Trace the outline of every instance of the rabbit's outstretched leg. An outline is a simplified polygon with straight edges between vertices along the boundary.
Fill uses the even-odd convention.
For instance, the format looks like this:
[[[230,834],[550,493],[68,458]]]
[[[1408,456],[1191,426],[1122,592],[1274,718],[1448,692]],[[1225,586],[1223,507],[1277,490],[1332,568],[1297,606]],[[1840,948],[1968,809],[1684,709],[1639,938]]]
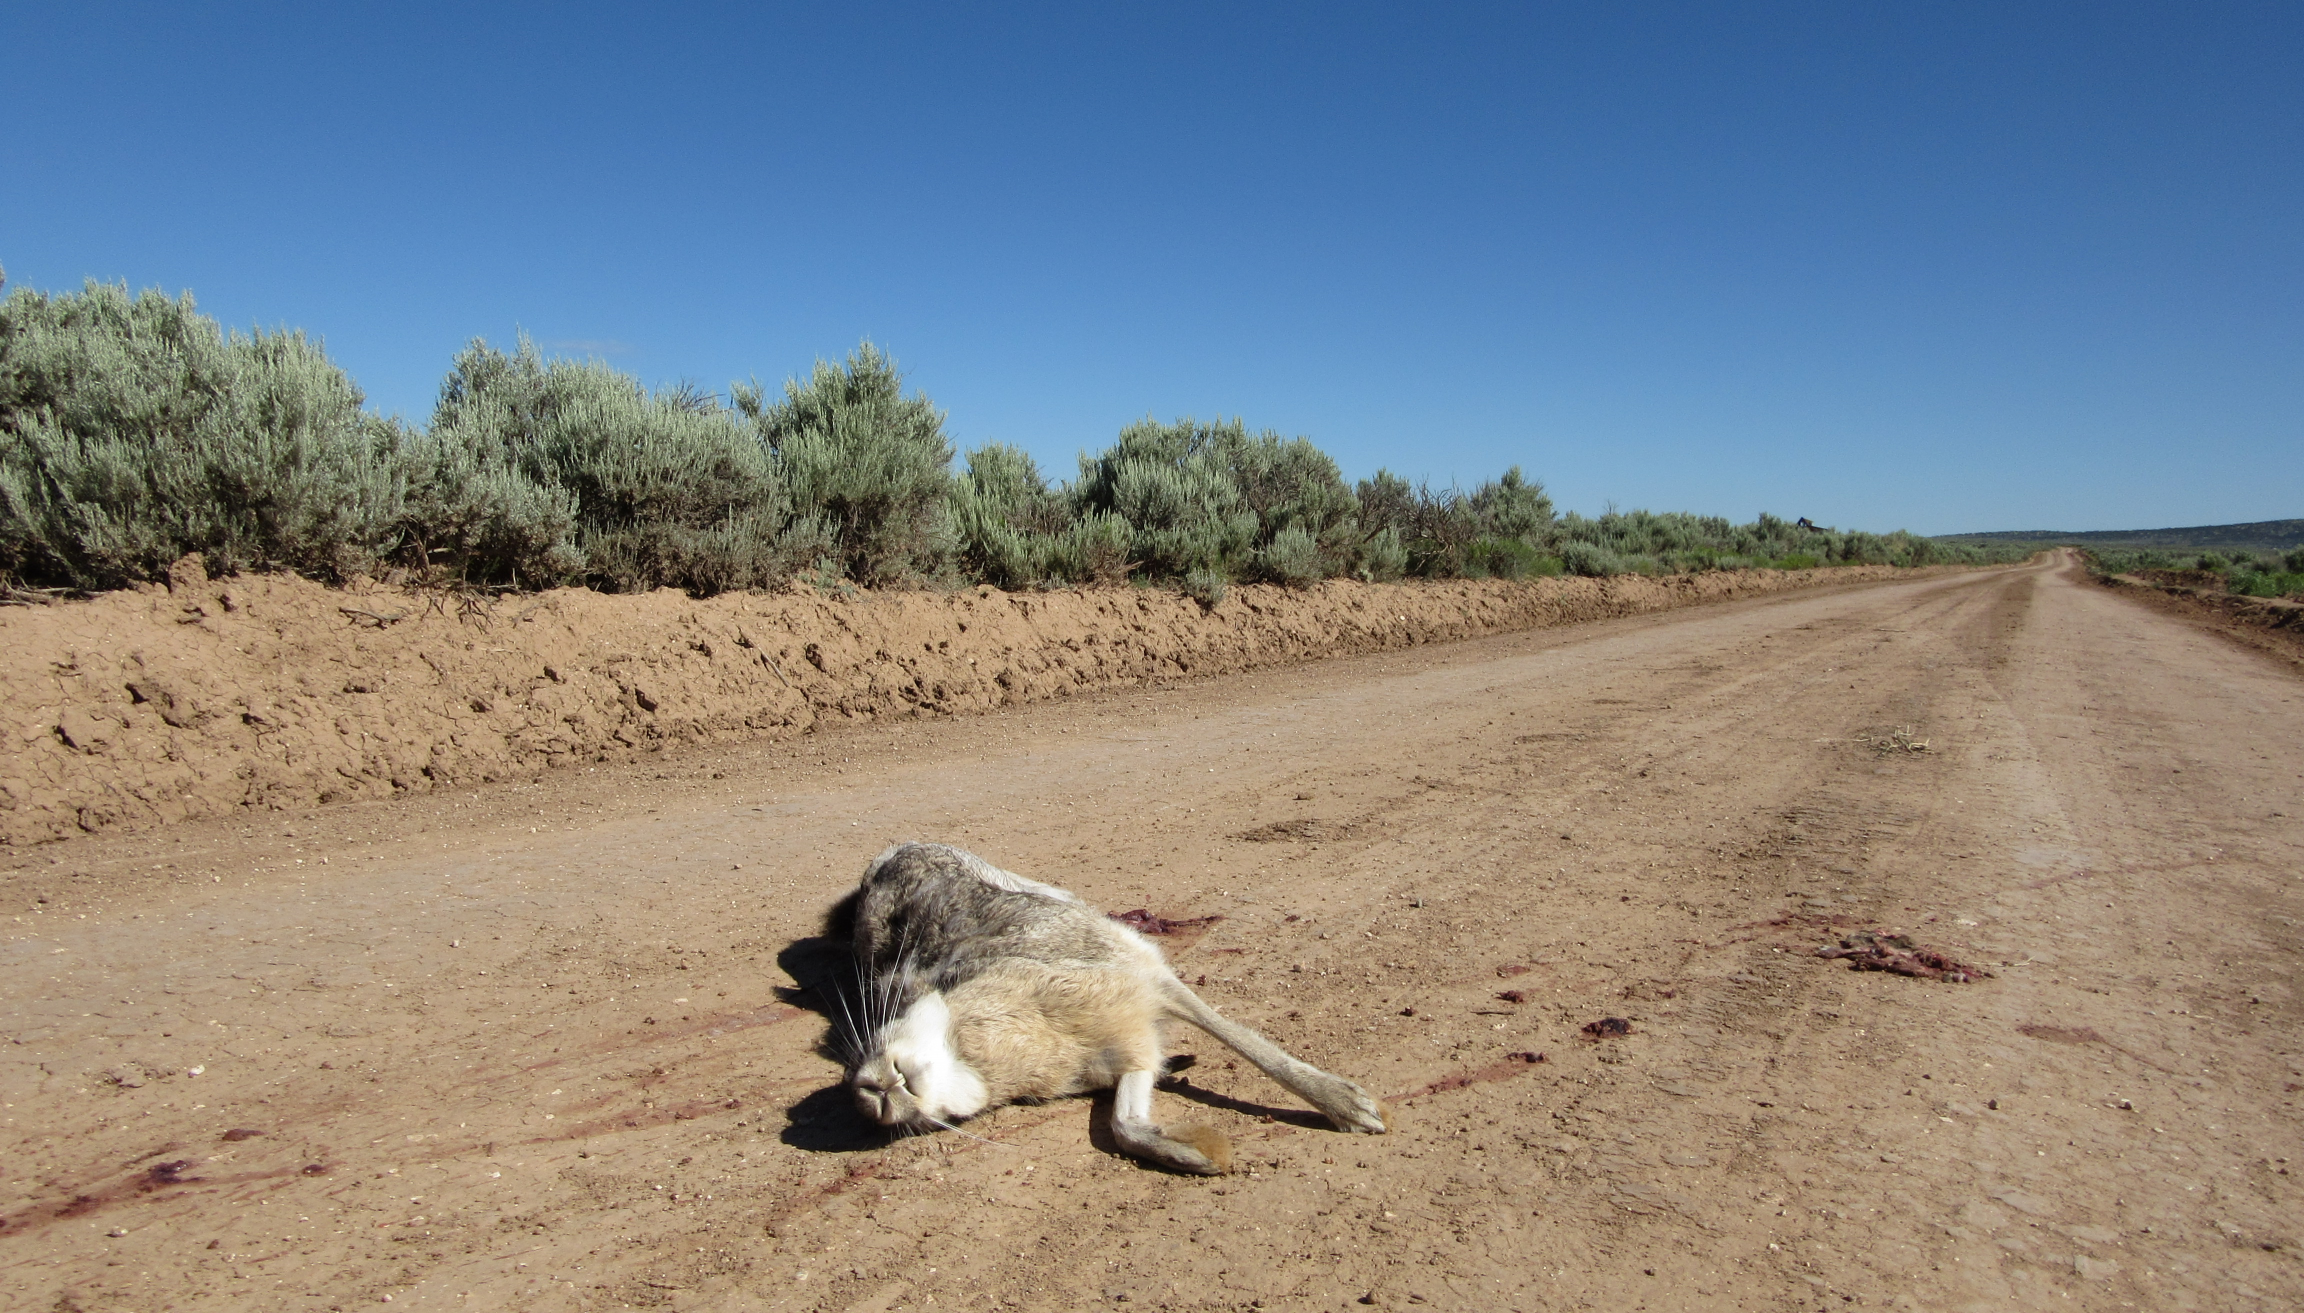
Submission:
[[[1224,1017],[1172,975],[1164,983],[1164,992],[1174,1014],[1216,1038],[1325,1114],[1339,1130],[1380,1135],[1386,1131],[1389,1110],[1382,1102],[1355,1083],[1302,1062],[1253,1029]]]
[[[1137,1070],[1122,1074],[1116,1082],[1110,1126],[1118,1144],[1128,1154],[1184,1172],[1211,1175],[1227,1173],[1232,1162],[1229,1140],[1219,1131],[1200,1125],[1159,1126],[1152,1119],[1152,1098],[1158,1070]]]

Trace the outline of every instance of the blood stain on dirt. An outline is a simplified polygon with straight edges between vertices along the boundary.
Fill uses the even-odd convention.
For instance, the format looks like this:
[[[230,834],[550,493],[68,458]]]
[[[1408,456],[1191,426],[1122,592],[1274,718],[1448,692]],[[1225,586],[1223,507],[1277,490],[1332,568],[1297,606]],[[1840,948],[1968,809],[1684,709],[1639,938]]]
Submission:
[[[1816,950],[1817,957],[1846,959],[1856,971],[1879,971],[1913,978],[1965,983],[1992,976],[1990,972],[1959,962],[1940,952],[1920,945],[1904,934],[1858,931],[1841,939],[1838,944]]]
[[[2074,1045],[2098,1044],[2152,1069],[2174,1075],[2175,1071],[2116,1043],[2091,1027],[2070,1027],[2039,1023],[2023,1023],[2016,1027],[2018,1033],[2047,1042]]]
[[[1355,827],[1348,823],[1335,823],[1312,819],[1273,822],[1240,833],[1234,837],[1244,841],[1262,843],[1287,842],[1314,842],[1343,839],[1351,836]]]
[[[2029,1037],[2058,1043],[2073,1044],[2105,1043],[2105,1038],[2091,1027],[2067,1027],[2035,1023],[2027,1023],[2017,1026],[2018,1032]]]
[[[1108,914],[1111,918],[1143,934],[1168,938],[1173,951],[1191,947],[1217,923],[1226,918],[1221,914],[1211,914],[1203,917],[1173,919],[1160,916],[1142,907],[1122,913]]]
[[[1196,918],[1172,919],[1156,915],[1143,907],[1122,913],[1109,914],[1110,918],[1144,934],[1159,936],[1170,936],[1196,929],[1203,929],[1223,919],[1223,914],[1213,914]]]
[[[1474,1070],[1448,1076],[1411,1092],[1396,1097],[1390,1102],[1405,1103],[1431,1095],[1462,1089],[1477,1084],[1510,1078],[1524,1074],[1547,1060],[1545,1053],[1533,1051],[1509,1053],[1499,1062]]]
[[[146,1191],[163,1186],[170,1186],[197,1182],[200,1178],[184,1176],[195,1164],[189,1158],[156,1164],[147,1168],[145,1173],[147,1180],[140,1188]]]
[[[190,1158],[154,1164],[106,1185],[80,1190],[61,1200],[34,1204],[0,1220],[0,1229],[18,1233],[58,1221],[84,1217],[110,1207],[143,1199],[164,1190],[203,1185],[209,1192],[279,1180],[286,1177],[325,1174],[328,1168],[319,1164],[238,1173],[227,1176],[197,1176],[188,1174],[199,1165]]]

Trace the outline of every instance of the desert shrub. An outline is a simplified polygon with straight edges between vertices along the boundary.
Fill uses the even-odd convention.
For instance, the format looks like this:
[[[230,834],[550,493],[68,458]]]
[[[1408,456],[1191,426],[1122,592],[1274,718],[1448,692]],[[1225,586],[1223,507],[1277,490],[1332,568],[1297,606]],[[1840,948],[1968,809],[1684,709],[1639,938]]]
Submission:
[[[1362,481],[1356,488],[1361,533],[1369,540],[1388,531],[1396,537],[1405,556],[1402,573],[1426,577],[1458,577],[1465,573],[1470,546],[1480,535],[1480,520],[1460,493],[1453,489],[1435,492],[1428,484],[1410,485],[1405,479],[1381,469],[1372,479]]]
[[[1774,559],[1791,553],[1799,547],[1809,544],[1810,532],[1799,528],[1797,524],[1764,511],[1749,525],[1738,528],[1737,537],[1755,554]]]
[[[1553,504],[1541,483],[1528,481],[1519,466],[1514,465],[1498,480],[1483,484],[1468,499],[1469,509],[1478,520],[1482,533],[1489,537],[1520,540],[1531,548],[1541,547],[1552,535],[1555,521]]]
[[[1064,498],[1048,485],[1032,457],[1021,449],[994,442],[967,454],[965,472],[954,481],[954,495],[965,493],[986,512],[1017,529],[1048,533],[1061,532],[1071,519]]]
[[[2234,595],[2264,597],[2304,595],[2304,567],[2304,549],[2283,554],[2237,550],[2203,553],[2189,550],[2097,548],[2084,553],[2090,571],[2103,576],[2149,571],[2167,571],[2188,574],[2206,573],[2219,576],[2226,590]]]
[[[464,461],[506,494],[488,513],[518,520],[513,542],[532,545],[546,538],[555,506],[572,505],[583,578],[595,586],[624,592],[670,585],[701,593],[768,584],[797,564],[776,550],[792,506],[782,476],[766,450],[731,413],[680,389],[653,397],[632,378],[597,362],[545,361],[526,338],[509,354],[476,340],[457,357],[433,416],[427,443],[441,471]],[[455,543],[468,575],[524,574],[520,564],[463,538]],[[524,567],[528,577],[564,552],[551,551]]]
[[[1032,457],[1019,449],[991,443],[967,455],[967,469],[951,482],[950,515],[961,570],[972,578],[1011,589],[1062,582],[1115,580],[1125,575],[1126,526],[1119,524],[1117,545],[1111,516],[1074,520],[1063,497],[1047,485]]]
[[[1955,559],[1957,554],[1945,550],[1945,545],[1940,545],[1927,538],[1921,537],[1900,530],[1888,536],[1891,563],[1902,566],[1919,567]]]
[[[1571,511],[1559,519],[1555,529],[1555,537],[1559,542],[1578,541],[1604,547],[1611,546],[1620,535],[1611,531],[1611,526],[1603,522],[1618,519],[1612,513],[1598,522],[1577,512]]]
[[[924,395],[903,396],[901,376],[894,361],[866,341],[839,366],[819,360],[806,383],[788,379],[783,399],[772,402],[758,382],[736,387],[733,401],[778,459],[797,514],[814,518],[830,534],[838,562],[849,577],[873,587],[917,583],[944,572],[957,545],[950,498],[952,448],[943,431],[944,416]]]
[[[1283,439],[1270,431],[1250,438],[1237,420],[1223,430],[1218,449],[1241,493],[1242,503],[1258,516],[1258,539],[1268,550],[1292,530],[1301,532],[1309,544],[1310,556],[1297,546],[1286,548],[1315,579],[1341,570],[1358,538],[1358,504],[1334,461],[1306,438]]]
[[[95,589],[160,578],[173,560],[197,550],[218,572],[279,567],[333,579],[367,569],[398,546],[405,485],[400,426],[363,412],[363,395],[317,345],[299,333],[226,334],[185,295],[175,298],[89,281],[80,292],[49,296],[21,288],[0,302],[0,570],[29,582]]]
[[[1181,592],[1201,603],[1204,607],[1212,609],[1221,603],[1227,591],[1227,580],[1221,572],[1207,568],[1197,568],[1187,573],[1179,582],[1178,586]]]
[[[738,588],[762,586],[785,575],[807,558],[787,559],[779,553],[776,529],[758,517],[731,517],[717,524],[635,523],[586,535],[586,571],[594,586],[613,591],[634,592],[664,586],[679,587],[702,597]]]
[[[2235,578],[2228,586],[2230,591],[2240,595],[2260,597],[2284,597],[2304,595],[2304,571],[2257,571]]]
[[[1392,582],[1402,577],[1409,565],[1409,554],[1396,526],[1386,525],[1357,545],[1352,570],[1357,577],[1370,582]]]
[[[1466,549],[1462,574],[1472,578],[1522,579],[1540,573],[1540,566],[1551,559],[1522,539],[1491,535],[1475,539]]]
[[[436,431],[413,434],[406,443],[409,485],[403,522],[409,538],[409,558],[430,570],[470,582],[548,586],[584,576],[587,556],[577,543],[579,508],[577,497],[556,481],[540,481],[515,463],[505,448],[477,446]]]
[[[1572,513],[1559,519],[1553,532],[1556,541],[1584,541],[1621,556],[1637,555],[1668,559],[1697,559],[1732,548],[1747,536],[1725,518],[1643,511],[1620,512],[1612,509],[1595,519]]]
[[[1860,531],[1833,533],[1823,554],[1826,561],[1837,564],[1886,564],[1889,559],[1888,543],[1880,536]]]
[[[1128,555],[1134,541],[1134,531],[1124,518],[1112,513],[1089,511],[1072,522],[1062,533],[1051,537],[1045,577],[1054,582],[1111,584],[1124,583],[1135,564]]]
[[[525,339],[509,353],[476,341],[457,357],[427,429],[368,414],[353,383],[301,334],[225,334],[189,300],[95,284],[55,297],[20,291],[0,303],[0,575],[95,589],[158,576],[184,552],[205,552],[213,569],[285,568],[336,579],[392,560],[440,577],[532,587],[578,579],[609,590],[677,585],[702,594],[791,578],[890,586],[961,576],[1017,587],[1149,578],[1176,583],[1212,607],[1234,579],[1497,577],[1882,562],[1900,565],[2018,559],[2024,550],[1817,527],[1764,513],[1752,521],[1645,511],[1558,515],[1545,489],[1516,466],[1467,494],[1379,472],[1353,489],[1311,440],[1190,419],[1132,424],[1069,485],[1054,489],[1023,451],[993,443],[972,453],[956,478],[940,411],[904,388],[896,364],[870,343],[771,394],[757,382],[734,387],[732,408],[693,383],[650,391],[605,365],[543,360]],[[2302,549],[2284,557],[2190,553],[2151,564],[2217,570],[2236,592],[2289,590],[2304,568]]]
[[[1326,561],[1318,543],[1310,530],[1300,524],[1291,524],[1278,532],[1257,554],[1258,573],[1265,579],[1296,587],[1306,586],[1327,576]]]
[[[2261,555],[2251,554],[2235,561],[2226,576],[2227,590],[2236,595],[2260,597],[2279,597],[2304,592],[2304,571],[2288,569],[2288,557],[2269,553]],[[2289,553],[2289,557],[2304,556],[2304,553]]]
[[[1187,418],[1168,425],[1149,419],[1127,427],[1102,455],[1084,458],[1072,494],[1079,510],[1121,516],[1133,529],[1131,555],[1152,578],[1179,578],[1200,569],[1232,579],[1252,574],[1307,580],[1343,572],[1360,544],[1358,505],[1333,461],[1304,438],[1284,439],[1271,432],[1250,435],[1239,420],[1208,424]],[[1290,530],[1310,542],[1309,553]]]
[[[1622,559],[1615,553],[1593,542],[1579,539],[1562,542],[1558,548],[1558,554],[1566,573],[1589,577],[1602,577],[1623,573],[1626,567]]]
[[[1016,530],[1003,521],[979,514],[979,509],[959,497],[955,497],[953,522],[961,570],[971,579],[1012,590],[1040,585],[1049,579],[1047,564],[1049,542],[1046,536]]]
[[[1404,539],[1413,533],[1420,508],[1419,490],[1407,480],[1385,469],[1379,469],[1371,479],[1359,481],[1354,492],[1359,524],[1364,534],[1371,536],[1387,530]]]
[[[2180,568],[2177,560],[2164,552],[2144,550],[2092,549],[2084,554],[2091,568],[2102,574],[2121,574],[2143,569],[2167,569]]]
[[[1237,490],[1220,469],[1201,462],[1178,468],[1129,460],[1113,478],[1114,503],[1107,512],[1132,525],[1132,555],[1143,561],[1153,577],[1175,577],[1203,570],[1227,578],[1239,573],[1253,548],[1258,523],[1254,512],[1239,505]],[[1091,503],[1091,511],[1108,510]]]
[[[976,579],[1010,589],[1038,584],[1045,577],[1044,552],[1035,550],[1033,518],[1038,505],[1045,501],[1062,515],[1030,455],[995,443],[968,455],[966,471],[954,479],[949,492],[951,521],[962,569]]]
[[[1249,562],[1257,543],[1260,518],[1246,503],[1220,448],[1229,434],[1227,427],[1186,420],[1168,426],[1146,419],[1123,430],[1114,444],[1098,457],[1082,457],[1080,478],[1073,488],[1074,503],[1083,512],[1117,516],[1132,528],[1130,555],[1153,578],[1181,578],[1203,571],[1225,580],[1237,576]]]

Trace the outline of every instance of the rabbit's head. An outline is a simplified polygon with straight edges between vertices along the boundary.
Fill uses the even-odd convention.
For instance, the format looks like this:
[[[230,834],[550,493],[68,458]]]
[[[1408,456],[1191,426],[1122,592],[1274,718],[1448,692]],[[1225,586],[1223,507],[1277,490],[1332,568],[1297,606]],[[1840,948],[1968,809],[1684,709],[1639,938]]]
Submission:
[[[883,1126],[922,1129],[946,1126],[982,1111],[989,1100],[986,1082],[955,1050],[951,1011],[942,993],[929,991],[880,1029],[866,1053],[849,1071],[848,1082],[864,1115]]]

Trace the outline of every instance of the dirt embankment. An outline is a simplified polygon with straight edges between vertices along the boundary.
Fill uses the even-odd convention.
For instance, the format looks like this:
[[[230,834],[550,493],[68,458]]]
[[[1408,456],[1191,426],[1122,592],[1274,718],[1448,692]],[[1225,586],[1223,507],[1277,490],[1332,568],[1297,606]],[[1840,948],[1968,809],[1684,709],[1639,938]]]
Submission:
[[[532,775],[543,768],[673,745],[792,735],[828,722],[957,713],[1163,678],[1235,672],[1278,663],[1606,618],[1824,584],[1912,576],[1885,566],[1617,578],[1235,588],[1212,610],[1170,591],[1122,589],[1008,595],[996,589],[828,596],[807,588],[697,600],[674,591],[618,597],[571,589],[480,604],[380,585],[337,590],[285,575],[212,580],[189,558],[170,582],[79,603],[0,611],[0,704],[8,709],[13,750],[0,768],[0,842],[15,844],[252,807],[299,808],[333,800]]]
[[[2304,603],[2284,598],[2259,598],[2228,593],[2223,576],[2207,571],[2142,570],[2129,574],[2095,576],[2099,582],[2222,634],[2244,645],[2304,664]]]

